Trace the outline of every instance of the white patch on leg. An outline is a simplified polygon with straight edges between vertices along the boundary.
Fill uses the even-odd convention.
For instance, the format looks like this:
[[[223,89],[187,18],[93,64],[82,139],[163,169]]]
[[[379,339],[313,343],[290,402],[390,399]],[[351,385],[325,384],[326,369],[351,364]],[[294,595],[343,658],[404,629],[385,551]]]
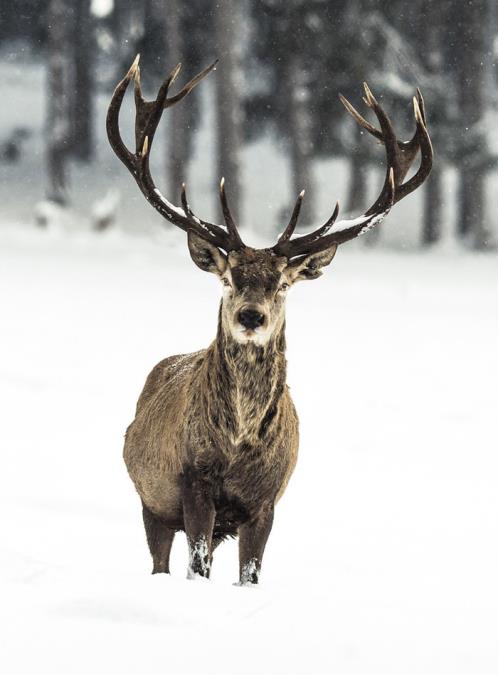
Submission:
[[[255,585],[259,578],[259,570],[256,558],[252,558],[250,561],[243,566],[239,585],[244,586],[248,586]]]
[[[207,578],[210,570],[210,565],[209,550],[205,536],[201,535],[189,548],[189,563],[187,577],[188,579]],[[194,566],[200,568],[200,572],[199,569],[194,570]]]

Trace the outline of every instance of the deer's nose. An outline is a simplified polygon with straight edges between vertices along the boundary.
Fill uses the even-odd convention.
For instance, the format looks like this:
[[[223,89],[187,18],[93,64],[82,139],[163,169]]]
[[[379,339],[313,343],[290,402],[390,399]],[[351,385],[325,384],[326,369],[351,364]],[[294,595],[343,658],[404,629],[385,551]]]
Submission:
[[[245,308],[240,310],[237,317],[238,322],[246,329],[254,329],[261,326],[265,322],[265,317],[262,313],[255,309]]]

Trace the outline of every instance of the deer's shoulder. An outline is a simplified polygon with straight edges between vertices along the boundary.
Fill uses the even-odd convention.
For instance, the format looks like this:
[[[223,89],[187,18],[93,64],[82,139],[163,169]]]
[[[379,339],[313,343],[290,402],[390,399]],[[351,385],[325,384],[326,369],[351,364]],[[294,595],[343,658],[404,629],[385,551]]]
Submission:
[[[148,375],[137,405],[137,410],[164,388],[173,383],[178,387],[181,387],[183,381],[187,382],[190,378],[194,369],[202,364],[206,350],[199,350],[201,351],[190,353],[170,356],[157,363]]]

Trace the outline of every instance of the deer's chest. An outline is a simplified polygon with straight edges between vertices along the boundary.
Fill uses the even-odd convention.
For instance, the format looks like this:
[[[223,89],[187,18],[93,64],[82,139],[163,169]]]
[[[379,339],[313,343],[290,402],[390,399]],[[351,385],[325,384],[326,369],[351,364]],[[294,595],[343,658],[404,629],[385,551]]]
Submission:
[[[216,519],[215,530],[218,536],[236,533],[238,527],[245,522],[255,517],[266,504],[273,504],[285,477],[284,462],[269,462],[262,448],[250,448],[246,442],[238,453],[222,458],[212,455],[212,462],[210,466],[204,463],[207,458],[203,457],[202,473],[211,489],[216,510]]]
[[[274,501],[288,473],[292,457],[284,438],[277,434],[271,444],[249,436],[244,438],[236,445],[226,440],[226,446],[213,444],[196,454],[193,463],[194,467],[211,485],[215,494],[215,500],[218,504],[217,508],[227,512],[227,519],[238,520],[245,514],[249,516],[255,515],[263,504]]]

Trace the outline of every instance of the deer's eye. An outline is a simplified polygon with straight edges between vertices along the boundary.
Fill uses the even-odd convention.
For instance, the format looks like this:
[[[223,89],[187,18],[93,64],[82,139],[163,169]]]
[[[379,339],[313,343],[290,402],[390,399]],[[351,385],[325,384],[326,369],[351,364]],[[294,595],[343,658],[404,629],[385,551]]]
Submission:
[[[289,284],[284,282],[285,283],[281,284],[278,290],[284,292],[288,290],[289,286]]]
[[[223,286],[228,287],[226,288],[231,288],[231,285],[229,280],[225,277],[223,279],[222,277],[222,282]]]

